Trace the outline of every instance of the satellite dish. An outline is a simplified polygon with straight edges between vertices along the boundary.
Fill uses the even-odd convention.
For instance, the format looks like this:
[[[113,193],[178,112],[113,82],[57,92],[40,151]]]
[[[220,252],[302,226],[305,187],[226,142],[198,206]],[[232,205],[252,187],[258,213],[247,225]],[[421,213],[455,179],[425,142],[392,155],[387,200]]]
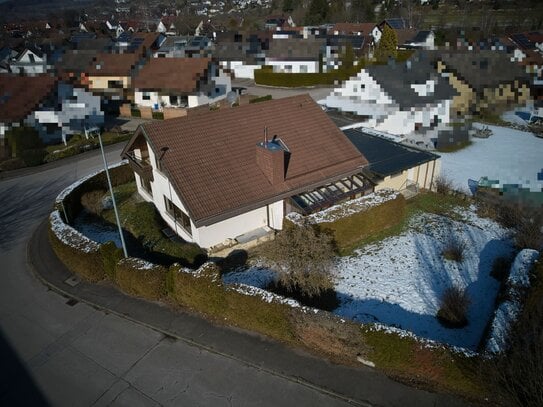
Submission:
[[[237,93],[233,91],[229,91],[231,92],[228,92],[226,98],[229,103],[232,104],[236,102],[238,98]]]

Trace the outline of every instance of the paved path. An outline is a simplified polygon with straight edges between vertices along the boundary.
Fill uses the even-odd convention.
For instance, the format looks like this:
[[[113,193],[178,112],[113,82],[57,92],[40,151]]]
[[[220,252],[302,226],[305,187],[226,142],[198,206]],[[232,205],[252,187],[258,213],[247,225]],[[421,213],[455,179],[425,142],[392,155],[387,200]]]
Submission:
[[[59,165],[37,169],[35,173],[0,181],[0,253],[2,261],[0,269],[0,405],[104,406],[109,405],[235,406],[242,405],[285,406],[293,405],[308,406],[377,405],[395,406],[460,405],[458,401],[450,397],[421,391],[399,384],[368,368],[350,368],[334,365],[243,331],[214,326],[195,316],[172,310],[160,304],[146,302],[124,296],[109,286],[80,283],[73,288],[63,282],[70,274],[52,253],[47,241],[45,219],[57,194],[64,186],[102,166],[96,152]],[[120,147],[109,149],[110,163],[117,159]],[[59,287],[66,295],[59,294]]]

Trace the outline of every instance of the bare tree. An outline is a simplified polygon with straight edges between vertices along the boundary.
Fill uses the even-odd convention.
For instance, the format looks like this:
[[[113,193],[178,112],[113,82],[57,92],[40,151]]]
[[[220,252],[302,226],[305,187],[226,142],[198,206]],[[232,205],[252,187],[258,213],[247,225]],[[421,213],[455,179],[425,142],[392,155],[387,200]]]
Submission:
[[[277,235],[271,246],[267,256],[279,274],[279,280],[282,285],[291,290],[298,290],[310,297],[319,295],[320,293],[333,288],[333,277],[335,248],[332,236],[319,230],[316,226],[305,223],[300,226],[288,226]]]

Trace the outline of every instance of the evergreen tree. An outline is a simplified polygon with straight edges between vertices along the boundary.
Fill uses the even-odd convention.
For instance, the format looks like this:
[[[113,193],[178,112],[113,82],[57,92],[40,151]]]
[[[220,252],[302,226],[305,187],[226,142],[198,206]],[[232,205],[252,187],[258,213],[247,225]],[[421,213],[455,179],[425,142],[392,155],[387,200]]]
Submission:
[[[283,0],[282,11],[285,13],[291,13],[294,9],[293,0]]]
[[[385,60],[389,57],[396,58],[397,54],[397,47],[398,43],[397,36],[394,30],[390,28],[386,23],[384,26],[382,35],[380,39],[377,47],[376,54],[377,59],[381,60]]]
[[[317,25],[326,22],[328,15],[329,10],[329,6],[327,0],[312,0],[309,7],[305,20],[306,20],[306,25]]]

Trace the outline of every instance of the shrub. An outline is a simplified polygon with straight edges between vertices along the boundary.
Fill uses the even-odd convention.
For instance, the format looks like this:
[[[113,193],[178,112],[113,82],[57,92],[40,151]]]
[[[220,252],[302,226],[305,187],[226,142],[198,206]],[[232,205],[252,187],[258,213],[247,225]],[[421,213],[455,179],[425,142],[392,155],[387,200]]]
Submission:
[[[467,312],[471,301],[465,289],[453,285],[445,290],[441,298],[440,308],[437,313],[438,320],[445,326],[453,328],[460,328],[467,325]]]
[[[486,383],[491,387],[491,391],[503,397],[504,401],[503,405],[522,406],[543,406],[543,300],[543,258],[541,255],[534,269],[534,284],[528,292],[524,307],[517,322],[511,329],[509,335],[509,349],[503,354],[497,356],[484,364],[482,371]]]
[[[439,175],[434,181],[434,183],[433,187],[434,187],[436,192],[440,194],[445,195],[450,194],[454,189],[452,180],[442,175]]]
[[[84,209],[91,213],[98,215],[100,214],[103,208],[102,202],[104,195],[107,191],[100,189],[84,193],[81,197],[81,204]]]
[[[503,283],[508,277],[513,260],[511,257],[503,256],[499,256],[501,257],[496,258],[493,263],[492,268],[490,275],[497,280]]]
[[[267,95],[259,97],[249,100],[249,102],[250,104],[255,103],[263,102],[265,101],[272,100],[272,95]]]
[[[167,270],[161,266],[151,264],[135,258],[123,259],[117,263],[116,272],[116,282],[122,290],[130,294],[150,300],[158,300],[165,297],[167,293],[166,286],[166,280]]]
[[[465,244],[461,241],[456,238],[451,237],[446,243],[442,252],[443,257],[448,260],[458,262],[462,262],[465,248]]]
[[[273,263],[279,274],[279,280],[283,286],[293,291],[300,291],[310,297],[318,295],[322,292],[333,288],[333,261],[335,253],[333,238],[330,234],[320,232],[316,226],[307,224],[299,226],[294,225],[287,227],[276,236],[275,240],[271,243],[267,256]]]
[[[141,111],[138,109],[131,109],[131,113],[132,117],[141,117]]]
[[[13,158],[4,161],[0,163],[0,170],[3,171],[8,171],[17,169],[24,168],[26,165],[22,158]]]
[[[156,120],[164,120],[164,113],[159,111],[153,111],[152,114],[152,118]]]

